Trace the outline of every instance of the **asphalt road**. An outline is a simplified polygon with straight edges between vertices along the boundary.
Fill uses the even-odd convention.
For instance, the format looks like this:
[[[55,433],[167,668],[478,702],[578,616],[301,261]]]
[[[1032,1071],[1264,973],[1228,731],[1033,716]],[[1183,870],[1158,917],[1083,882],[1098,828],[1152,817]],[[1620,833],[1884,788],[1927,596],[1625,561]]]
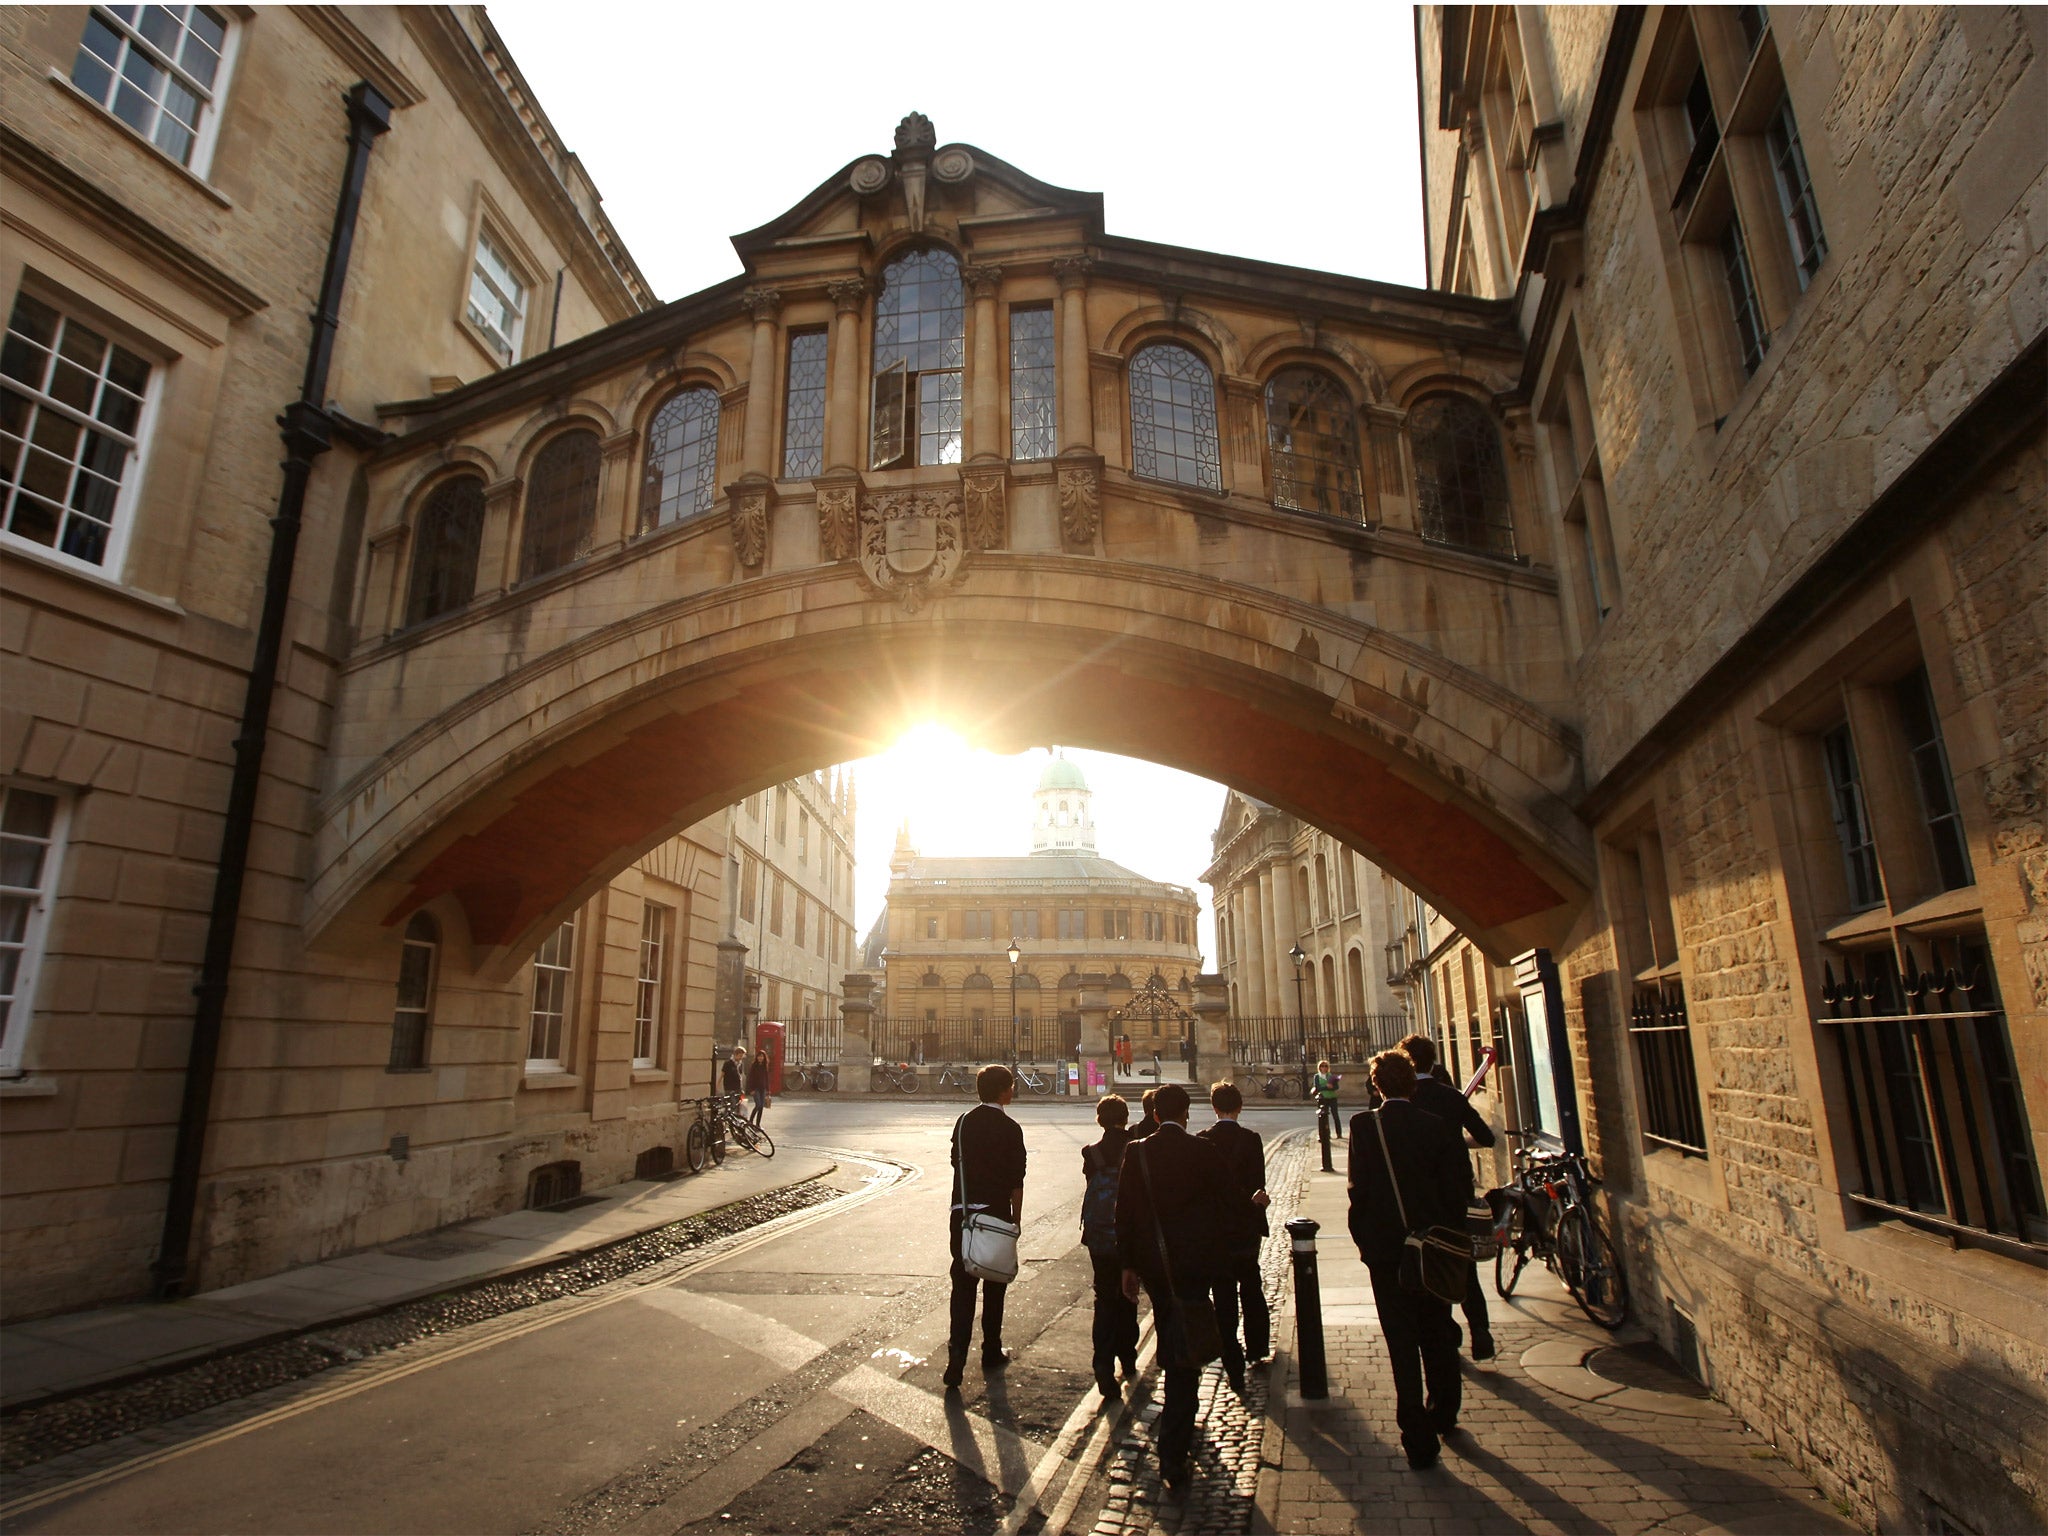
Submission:
[[[1053,1100],[1019,1106],[1030,1162],[1025,1199],[1024,1274],[1010,1296],[1005,1340],[1019,1355],[1008,1371],[986,1381],[972,1356],[963,1394],[944,1397],[949,1139],[959,1103],[863,1099],[778,1102],[768,1120],[779,1142],[868,1153],[918,1170],[875,1197],[656,1283],[615,1283],[599,1300],[446,1334],[348,1387],[257,1411],[174,1454],[16,1516],[13,1532],[475,1532],[654,1533],[996,1532],[1026,1482],[1067,1476],[1052,1447],[1082,1440],[1099,1412],[1089,1373],[1089,1264],[1078,1243],[1079,1149],[1096,1136],[1090,1105]],[[1076,1487],[1067,1529],[1087,1531],[1108,1490],[1099,1472]],[[1309,1119],[1295,1111],[1257,1117],[1268,1132]],[[856,1190],[866,1169],[849,1162],[839,1182]]]

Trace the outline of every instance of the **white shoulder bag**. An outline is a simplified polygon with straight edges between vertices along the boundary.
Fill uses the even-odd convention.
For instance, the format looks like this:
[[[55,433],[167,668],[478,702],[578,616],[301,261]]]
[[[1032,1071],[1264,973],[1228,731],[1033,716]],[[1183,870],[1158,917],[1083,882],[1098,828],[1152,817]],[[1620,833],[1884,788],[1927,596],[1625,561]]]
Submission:
[[[969,1275],[980,1280],[1003,1284],[1015,1282],[1020,1266],[1018,1251],[1019,1225],[987,1210],[969,1211],[965,1197],[963,1115],[956,1122],[954,1144],[956,1171],[956,1194],[963,1217],[960,1236],[960,1255],[962,1266]]]

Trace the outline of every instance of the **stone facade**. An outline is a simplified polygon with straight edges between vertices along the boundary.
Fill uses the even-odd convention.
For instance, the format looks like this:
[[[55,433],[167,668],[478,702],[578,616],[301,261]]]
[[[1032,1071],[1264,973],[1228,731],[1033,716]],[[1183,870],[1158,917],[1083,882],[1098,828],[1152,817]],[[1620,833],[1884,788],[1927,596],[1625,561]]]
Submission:
[[[1432,281],[1511,304],[1528,349],[1514,398],[1529,409],[1561,574],[1589,786],[1579,805],[1600,844],[1599,896],[1559,955],[1586,1139],[1627,1242],[1637,1309],[1678,1349],[1695,1334],[1708,1381],[1860,1520],[1886,1530],[2034,1528],[2048,1518],[2042,1270],[2048,1251],[2039,1169],[2048,1149],[2041,825],[2048,560],[2043,551],[2042,330],[2048,316],[2047,31],[2037,10],[1449,8],[1427,10],[1418,26]]]

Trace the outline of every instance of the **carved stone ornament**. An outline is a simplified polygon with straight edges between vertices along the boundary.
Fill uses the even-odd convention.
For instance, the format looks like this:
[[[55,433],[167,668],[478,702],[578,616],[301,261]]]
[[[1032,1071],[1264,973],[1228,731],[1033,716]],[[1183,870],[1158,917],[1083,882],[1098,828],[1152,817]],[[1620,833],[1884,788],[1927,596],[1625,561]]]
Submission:
[[[972,298],[994,298],[999,290],[1003,270],[1000,265],[986,264],[972,264],[962,268],[962,281]]]
[[[912,111],[900,121],[895,131],[895,146],[899,156],[916,155],[929,155],[936,147],[936,131],[931,121],[924,113]]]
[[[828,286],[828,292],[834,303],[836,312],[845,313],[858,310],[863,303],[867,290],[866,280],[858,276],[833,281]]]
[[[967,468],[961,473],[967,547],[971,552],[999,548],[1007,544],[1006,477],[1004,469],[1000,465],[990,468]]]
[[[750,288],[743,291],[740,297],[741,304],[757,322],[772,321],[778,313],[782,302],[782,296],[779,290],[768,288]]]
[[[973,175],[975,164],[971,153],[963,147],[954,144],[936,154],[932,162],[931,171],[934,178],[944,184],[957,184],[965,181]]]
[[[766,489],[741,489],[732,496],[731,526],[735,556],[742,567],[749,569],[759,568],[765,558],[768,536],[769,495]]]
[[[1092,264],[1092,260],[1084,255],[1057,259],[1051,265],[1060,288],[1064,290],[1085,284]]]
[[[897,598],[906,614],[915,614],[958,578],[964,554],[961,498],[952,488],[886,490],[863,501],[859,511],[859,563],[866,581],[879,593]]]
[[[851,483],[841,484],[818,484],[817,491],[820,548],[824,559],[836,561],[852,558],[856,550],[858,526],[858,485]]]
[[[1061,467],[1058,473],[1061,531],[1064,544],[1071,550],[1091,550],[1100,525],[1100,488],[1098,471],[1093,465]]]
[[[868,156],[856,162],[849,176],[849,186],[856,194],[864,196],[876,194],[885,188],[890,178],[891,172],[888,162],[879,156]]]

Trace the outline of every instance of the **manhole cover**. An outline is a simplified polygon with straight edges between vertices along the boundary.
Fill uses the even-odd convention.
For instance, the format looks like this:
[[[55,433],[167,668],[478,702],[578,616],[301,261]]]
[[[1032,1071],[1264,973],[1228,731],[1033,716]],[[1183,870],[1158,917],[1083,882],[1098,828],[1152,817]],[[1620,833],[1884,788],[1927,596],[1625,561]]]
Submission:
[[[1683,1372],[1656,1343],[1646,1341],[1597,1349],[1586,1360],[1586,1368],[1606,1380],[1620,1385],[1698,1399],[1710,1398],[1707,1388]]]

